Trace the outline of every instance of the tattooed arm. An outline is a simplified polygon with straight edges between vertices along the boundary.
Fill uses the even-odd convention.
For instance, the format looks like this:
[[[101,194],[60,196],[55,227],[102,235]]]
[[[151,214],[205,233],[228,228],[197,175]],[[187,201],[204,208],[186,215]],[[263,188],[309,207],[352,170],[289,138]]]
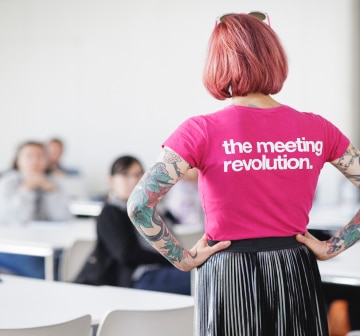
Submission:
[[[315,254],[319,260],[325,260],[333,257],[355,244],[360,238],[360,209],[358,211],[348,224],[342,229],[337,232],[327,241],[320,241],[307,232],[305,236],[297,235],[297,239],[308,246]],[[332,162],[333,165],[344,174],[346,178],[358,188],[360,188],[360,151],[351,144],[350,144],[342,157]]]
[[[170,189],[174,185],[181,179],[191,166],[177,154],[169,148],[165,148],[156,162],[147,171],[132,192],[128,201],[128,213],[131,220],[137,229],[146,240],[173,265],[183,271],[188,271],[202,264],[209,257],[216,252],[229,246],[231,242],[221,242],[211,247],[207,246],[207,240],[205,234],[191,250],[184,249],[170,231],[158,214],[156,210],[156,206]]]

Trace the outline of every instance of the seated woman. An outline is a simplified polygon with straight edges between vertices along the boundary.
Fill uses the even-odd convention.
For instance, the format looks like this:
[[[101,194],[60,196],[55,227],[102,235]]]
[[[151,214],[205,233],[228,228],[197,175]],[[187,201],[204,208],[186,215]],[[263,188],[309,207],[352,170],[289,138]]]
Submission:
[[[63,221],[71,218],[69,207],[68,199],[62,190],[57,186],[52,178],[46,174],[47,161],[44,147],[41,143],[33,141],[29,141],[24,143],[19,147],[15,157],[12,169],[3,174],[0,180],[0,225],[16,225],[38,220],[47,221]]]
[[[69,208],[68,200],[66,196],[46,173],[47,161],[44,147],[41,143],[34,141],[29,141],[20,145],[17,151],[12,168],[1,176],[0,183],[0,225],[4,226],[25,225],[29,222],[34,221],[63,221],[68,220],[72,217]],[[43,258],[1,253],[0,256],[0,268],[19,275],[43,278],[44,276]]]
[[[182,272],[175,268],[163,257],[159,254],[140,236],[128,217],[126,207],[128,198],[132,190],[143,174],[143,169],[139,160],[131,156],[122,156],[112,164],[109,180],[110,190],[104,207],[97,220],[97,245],[80,272],[75,282],[96,285],[110,285],[143,289],[190,295],[190,273]]]

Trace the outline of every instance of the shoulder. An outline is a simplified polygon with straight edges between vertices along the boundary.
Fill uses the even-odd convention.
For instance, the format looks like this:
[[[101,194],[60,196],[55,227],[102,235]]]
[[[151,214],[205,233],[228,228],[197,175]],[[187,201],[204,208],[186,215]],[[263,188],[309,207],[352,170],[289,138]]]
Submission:
[[[315,131],[315,130],[319,131],[322,129],[325,131],[336,128],[334,124],[323,116],[319,114],[309,111],[302,111],[298,110],[286,105],[282,105],[279,111],[284,118],[284,122],[287,121],[294,124],[306,126],[308,127],[311,126],[311,129]]]
[[[8,183],[15,184],[20,183],[22,179],[22,176],[20,172],[16,170],[9,170],[1,174],[0,182],[8,184]]]
[[[315,113],[311,112],[300,112],[301,116],[309,123],[313,126],[313,129],[320,128],[322,128],[326,133],[331,132],[329,133],[336,132],[340,132],[339,128],[331,121],[326,118],[325,117]]]
[[[12,169],[10,170],[8,170],[2,173],[1,177],[4,178],[2,177],[11,178],[16,178],[20,179],[22,175],[18,170]]]
[[[196,138],[198,139],[202,137],[206,137],[208,131],[212,126],[217,127],[218,123],[225,119],[224,117],[227,113],[227,109],[218,111],[207,114],[193,116],[186,119],[178,126],[174,133],[179,136],[186,138]]]
[[[225,118],[226,116],[230,116],[231,114],[236,113],[236,108],[234,105],[230,105],[221,109],[211,112],[207,114],[202,114],[194,116],[191,117],[185,120],[185,123],[200,124],[204,125],[204,124],[215,121],[216,120]]]
[[[280,108],[280,111],[284,111],[284,112],[289,114],[295,117],[308,119],[311,120],[316,120],[322,122],[328,122],[326,118],[325,118],[319,114],[315,113],[311,111],[301,111],[290,106],[286,105],[282,105]]]
[[[67,175],[74,176],[78,176],[80,175],[80,171],[76,169],[68,167],[62,166],[64,165],[59,165],[59,169],[65,173]]]

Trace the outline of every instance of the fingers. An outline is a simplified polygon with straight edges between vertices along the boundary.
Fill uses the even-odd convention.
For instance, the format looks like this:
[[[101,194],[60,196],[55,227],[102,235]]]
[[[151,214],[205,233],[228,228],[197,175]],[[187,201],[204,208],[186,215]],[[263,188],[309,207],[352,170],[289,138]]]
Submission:
[[[211,249],[213,253],[215,253],[222,250],[227,248],[231,245],[231,241],[221,241],[210,247],[210,249]]]
[[[319,241],[313,235],[306,231],[304,235],[298,234],[296,235],[296,239],[297,241],[306,245],[310,244],[315,241]]]
[[[296,239],[299,243],[303,244],[309,248],[312,249],[314,241],[313,240],[314,237],[310,234],[307,231],[304,235],[298,234],[296,235]]]
[[[207,237],[203,236],[198,242],[190,251],[190,253],[193,257],[193,263],[194,261],[193,267],[197,267],[203,264],[209,257],[218,252],[229,247],[231,245],[231,241],[221,241],[212,246],[209,246],[207,241]]]
[[[303,244],[305,244],[306,239],[305,236],[301,235],[302,234],[297,234],[296,237],[295,237],[297,241]]]
[[[204,234],[199,240],[196,244],[191,250],[191,251],[200,249],[198,248],[204,249],[211,252],[211,254],[210,255],[222,250],[225,249],[231,245],[231,241],[221,241],[212,246],[209,246],[208,244],[208,240],[206,234]]]
[[[329,257],[326,253],[326,242],[321,241],[309,233],[307,232],[303,235],[300,234],[296,235],[296,240],[301,243],[308,247],[314,254],[318,260],[324,260],[329,259]]]

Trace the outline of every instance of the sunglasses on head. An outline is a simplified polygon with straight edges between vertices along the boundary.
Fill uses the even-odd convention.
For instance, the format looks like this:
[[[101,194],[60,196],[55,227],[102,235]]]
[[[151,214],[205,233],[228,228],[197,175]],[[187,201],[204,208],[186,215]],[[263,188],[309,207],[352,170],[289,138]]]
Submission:
[[[270,19],[268,14],[264,12],[258,11],[252,11],[247,14],[255,17],[266,23],[270,26]]]
[[[257,18],[265,23],[270,26],[270,19],[268,14],[264,12],[258,11],[253,11],[246,14],[253,16]],[[216,25],[220,23],[225,17],[229,15],[230,14],[226,14],[221,16],[216,20]]]

